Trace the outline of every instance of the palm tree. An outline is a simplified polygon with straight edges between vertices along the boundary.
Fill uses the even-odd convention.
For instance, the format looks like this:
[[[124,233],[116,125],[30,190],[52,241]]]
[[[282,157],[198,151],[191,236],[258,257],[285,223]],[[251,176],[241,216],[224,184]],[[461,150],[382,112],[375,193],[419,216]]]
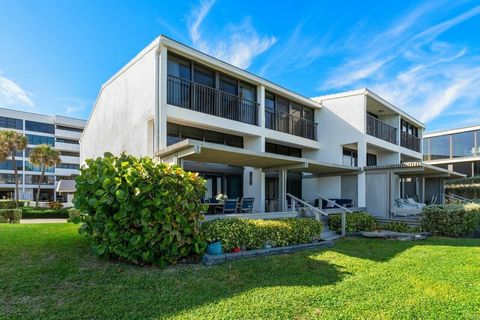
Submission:
[[[26,137],[21,133],[17,132],[13,130],[6,130],[4,131],[0,131],[0,161],[5,161],[10,157],[12,158],[15,180],[15,197],[16,207],[19,208],[19,194],[18,173],[15,156],[17,152],[23,151],[26,147],[28,142]]]
[[[29,158],[30,162],[35,166],[39,167],[41,170],[41,175],[39,180],[36,201],[36,207],[38,207],[38,202],[39,202],[41,182],[43,181],[46,168],[50,167],[54,167],[61,162],[60,156],[60,152],[54,148],[46,144],[42,144],[35,147],[31,152]]]

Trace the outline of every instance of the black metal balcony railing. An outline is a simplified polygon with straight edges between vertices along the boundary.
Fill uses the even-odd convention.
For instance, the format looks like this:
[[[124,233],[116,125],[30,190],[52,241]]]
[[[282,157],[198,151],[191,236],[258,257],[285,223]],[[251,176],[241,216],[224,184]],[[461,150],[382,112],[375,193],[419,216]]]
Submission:
[[[371,135],[388,142],[395,144],[397,144],[397,128],[385,123],[370,115],[367,115],[367,134]]]
[[[317,140],[317,131],[318,123],[302,118],[280,111],[268,108],[265,108],[265,127],[269,129],[291,134],[313,140]]]
[[[167,83],[167,103],[173,105],[212,115],[253,125],[258,125],[258,103],[203,85],[194,82],[169,75]]]
[[[401,146],[417,152],[420,152],[420,149],[421,139],[412,135],[402,131],[401,134]]]

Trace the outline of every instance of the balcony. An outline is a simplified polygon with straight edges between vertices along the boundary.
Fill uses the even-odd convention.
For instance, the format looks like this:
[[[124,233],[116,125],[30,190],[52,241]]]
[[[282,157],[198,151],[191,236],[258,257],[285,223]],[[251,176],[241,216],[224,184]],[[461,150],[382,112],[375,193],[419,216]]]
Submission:
[[[206,86],[194,82],[169,75],[167,83],[167,103],[172,105],[224,118],[249,124],[258,125],[258,103]]]
[[[420,152],[420,149],[421,139],[412,135],[402,131],[401,134],[401,146],[417,152]]]
[[[317,141],[317,131],[318,123],[302,118],[277,110],[265,108],[265,126],[266,128],[294,135],[313,140]]]
[[[378,138],[391,143],[397,144],[397,128],[394,127],[368,114],[367,115],[367,134]]]

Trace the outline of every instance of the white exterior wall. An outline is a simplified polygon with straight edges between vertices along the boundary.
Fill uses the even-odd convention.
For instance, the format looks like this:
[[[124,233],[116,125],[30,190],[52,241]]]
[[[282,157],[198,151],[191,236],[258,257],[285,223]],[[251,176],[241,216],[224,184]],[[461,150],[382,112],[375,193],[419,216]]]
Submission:
[[[148,140],[148,121],[155,117],[155,47],[151,47],[148,52],[142,52],[138,58],[112,78],[108,83],[103,86],[81,139],[81,163],[86,159],[101,156],[107,151],[117,155],[124,151],[135,156],[147,156],[149,151]]]
[[[306,178],[302,179],[302,198],[307,201],[312,202],[316,199],[318,199],[318,195],[329,198],[341,198],[341,176],[328,176],[330,177]]]

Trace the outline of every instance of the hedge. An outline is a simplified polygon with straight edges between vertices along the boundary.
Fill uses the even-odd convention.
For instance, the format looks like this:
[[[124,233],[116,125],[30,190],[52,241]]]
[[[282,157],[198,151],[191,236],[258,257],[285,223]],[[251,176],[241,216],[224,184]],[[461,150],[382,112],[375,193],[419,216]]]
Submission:
[[[39,219],[46,218],[44,219],[51,218],[68,218],[69,216],[68,211],[69,210],[64,208],[60,209],[38,208],[32,207],[24,207],[20,210],[22,210],[22,214],[24,219]]]
[[[310,218],[293,218],[262,220],[230,218],[204,222],[202,225],[202,230],[208,242],[212,242],[221,241],[224,251],[228,252],[235,248],[254,249],[260,249],[269,246],[275,247],[306,243],[319,239],[322,229],[322,223]]]
[[[467,236],[473,233],[480,226],[480,205],[476,204],[459,205],[457,204],[449,204],[451,205],[428,206],[423,209],[422,220],[422,225],[424,229],[438,235],[457,237]]]
[[[13,200],[0,200],[0,210],[3,209],[15,209],[16,207],[15,201]],[[26,201],[19,201],[19,207],[23,207],[24,206]]]
[[[374,231],[377,227],[377,223],[374,217],[369,214],[365,212],[357,212],[353,213],[346,213],[346,233],[350,233],[364,231]],[[341,214],[334,214],[328,216],[328,224],[329,228],[337,232],[337,233],[341,233]]]
[[[201,213],[206,208],[200,201],[206,189],[204,180],[197,173],[185,172],[182,168],[158,162],[148,157],[138,158],[124,154],[117,157],[106,152],[103,158],[89,159],[81,170],[81,174],[76,179],[76,192],[74,200],[75,208],[85,214],[82,225],[79,232],[88,236],[91,240],[94,251],[97,255],[126,261],[136,264],[150,264],[162,266],[189,258],[198,259],[205,250],[206,244],[200,229],[200,220],[204,218]]]
[[[19,223],[22,217],[22,210],[20,209],[0,209],[0,223]]]

